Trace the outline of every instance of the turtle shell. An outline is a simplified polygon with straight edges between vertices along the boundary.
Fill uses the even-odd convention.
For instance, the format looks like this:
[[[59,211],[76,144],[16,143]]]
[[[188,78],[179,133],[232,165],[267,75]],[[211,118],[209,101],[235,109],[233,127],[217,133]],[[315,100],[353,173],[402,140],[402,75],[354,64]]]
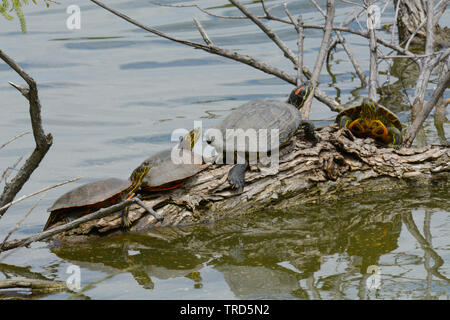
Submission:
[[[141,190],[151,192],[173,189],[183,184],[185,180],[199,172],[203,166],[201,164],[194,164],[194,155],[191,151],[184,149],[184,157],[187,156],[191,159],[178,164],[172,161],[172,149],[167,149],[156,154],[150,157],[143,162],[148,161],[150,165],[150,170],[144,178],[142,179]]]
[[[401,131],[402,127],[401,123],[397,116],[392,112],[378,103],[375,103],[377,110],[376,119],[380,120],[388,126],[392,125]],[[336,119],[336,123],[339,123],[341,117],[345,115],[349,117],[353,120],[355,120],[361,117],[361,112],[362,108],[360,104],[346,109],[342,111],[337,115]]]
[[[59,198],[55,202],[47,211],[51,212],[62,209],[87,206],[102,202],[122,193],[130,187],[131,183],[129,180],[125,180],[114,178],[107,179],[89,183],[82,185],[64,194]]]
[[[211,145],[215,147],[218,152],[231,152],[238,151],[238,152],[267,151],[274,150],[287,141],[298,128],[302,119],[300,111],[295,107],[288,103],[275,100],[263,99],[257,99],[246,103],[234,110],[221,122],[217,128],[220,131],[222,139],[216,139],[218,134],[211,131],[207,133],[207,139]],[[253,129],[256,134],[256,138],[259,143],[255,146],[259,149],[254,149],[254,143],[250,144],[247,139],[241,143],[235,141],[235,136],[245,136],[245,134],[236,134],[231,130],[226,129],[241,129],[245,132],[249,129]],[[275,146],[271,145],[272,128],[278,130],[279,140],[279,144]],[[259,138],[259,129],[267,129],[267,137],[266,141]],[[226,150],[227,145],[234,146],[234,150]],[[265,142],[267,149],[263,150]]]
[[[100,180],[82,185],[64,194],[54,202],[54,204],[47,210],[51,213],[46,223],[44,230],[45,230],[59,221],[66,219],[75,219],[79,217],[119,202],[121,199],[122,193],[130,187],[131,183],[129,180],[125,180],[114,178],[108,178],[110,179]]]

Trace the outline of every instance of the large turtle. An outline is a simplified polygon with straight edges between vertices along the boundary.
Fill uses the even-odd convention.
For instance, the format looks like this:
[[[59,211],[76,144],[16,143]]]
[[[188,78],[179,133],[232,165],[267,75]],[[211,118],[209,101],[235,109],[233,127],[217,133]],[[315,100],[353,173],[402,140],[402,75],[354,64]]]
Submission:
[[[308,121],[303,121],[299,110],[302,106],[310,93],[312,88],[311,84],[308,80],[305,84],[293,90],[286,102],[276,100],[264,99],[253,100],[246,103],[234,110],[221,122],[217,128],[208,130],[206,134],[206,141],[215,148],[219,155],[219,159],[228,159],[226,163],[238,163],[229,170],[228,179],[233,188],[242,189],[245,184],[245,172],[249,164],[249,158],[255,160],[263,152],[267,151],[270,153],[276,150],[282,145],[287,142],[300,126],[305,130],[305,135],[314,145],[318,142],[314,132],[314,125]],[[278,144],[272,146],[272,130],[278,133]],[[249,141],[245,137],[246,133],[258,131],[258,135],[254,135],[252,140],[249,134]],[[266,141],[259,133],[266,134]],[[235,142],[241,139],[241,143]],[[222,163],[219,160],[215,163]],[[238,158],[236,162],[236,155]]]
[[[362,104],[357,106],[351,107],[339,113],[336,118],[336,122],[340,128],[347,128],[356,136],[360,138],[364,138],[368,137],[372,138],[377,142],[383,145],[397,148],[401,146],[403,140],[402,135],[402,126],[400,121],[396,115],[386,108],[376,103],[368,98],[364,98]]]
[[[197,162],[192,149],[200,137],[200,130],[197,128],[187,134],[174,149],[170,149],[164,150],[146,159],[137,169],[148,164],[150,169],[143,179],[140,188],[140,192],[149,193],[174,189],[182,185],[189,177],[193,176],[203,168],[201,157]]]
[[[44,231],[60,221],[68,222],[95,211],[118,203],[133,196],[135,192],[139,187],[145,175],[149,170],[149,164],[147,163],[134,170],[128,180],[113,178],[106,179],[93,182],[82,185],[64,194],[54,202],[54,204],[47,210],[51,213],[44,227]],[[128,206],[122,212],[122,223],[124,227],[129,227],[130,223],[128,219]],[[151,210],[150,213],[154,215],[157,220],[162,220],[161,217]]]

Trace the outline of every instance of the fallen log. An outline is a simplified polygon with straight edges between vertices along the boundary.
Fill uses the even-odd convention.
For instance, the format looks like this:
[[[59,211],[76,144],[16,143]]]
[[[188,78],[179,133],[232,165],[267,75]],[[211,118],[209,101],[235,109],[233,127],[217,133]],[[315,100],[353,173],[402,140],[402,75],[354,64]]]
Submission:
[[[373,191],[407,188],[421,186],[434,186],[447,187],[450,173],[450,147],[435,145],[419,148],[404,148],[397,150],[376,146],[373,140],[355,138],[347,129],[340,129],[335,125],[318,127],[316,133],[320,140],[314,148],[305,138],[303,130],[299,130],[280,151],[279,172],[273,172],[253,168],[246,173],[246,185],[242,193],[231,189],[227,179],[227,174],[232,165],[205,164],[200,173],[190,179],[181,187],[173,190],[153,194],[144,198],[144,202],[165,217],[162,224],[136,204],[130,207],[129,219],[133,222],[130,232],[136,232],[163,226],[179,226],[213,222],[219,219],[270,209],[278,209],[292,207],[307,203],[335,200]],[[86,222],[73,229],[53,237],[68,242],[84,240],[124,232],[121,228],[120,212],[116,212],[105,217]]]

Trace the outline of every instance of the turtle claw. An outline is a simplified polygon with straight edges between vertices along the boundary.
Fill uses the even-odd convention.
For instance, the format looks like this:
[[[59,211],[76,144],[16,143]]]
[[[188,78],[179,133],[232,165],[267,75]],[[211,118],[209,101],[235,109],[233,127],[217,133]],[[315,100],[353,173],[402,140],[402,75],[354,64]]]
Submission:
[[[240,193],[243,189],[245,185],[245,173],[247,166],[246,164],[237,164],[231,169],[230,170],[228,176],[228,180],[231,185],[233,189],[237,189]]]
[[[127,230],[132,226],[132,224],[128,217],[128,206],[125,210],[124,208],[124,212],[122,212],[122,227]]]
[[[130,208],[126,207],[122,210],[121,220],[122,226],[122,228],[126,230],[130,229],[130,228],[132,224],[128,217],[129,209]]]
[[[315,134],[314,132],[315,128],[314,124],[310,121],[304,120],[301,123],[301,125],[304,130],[306,139],[312,142],[313,146],[314,146],[318,143],[319,139],[318,138]]]

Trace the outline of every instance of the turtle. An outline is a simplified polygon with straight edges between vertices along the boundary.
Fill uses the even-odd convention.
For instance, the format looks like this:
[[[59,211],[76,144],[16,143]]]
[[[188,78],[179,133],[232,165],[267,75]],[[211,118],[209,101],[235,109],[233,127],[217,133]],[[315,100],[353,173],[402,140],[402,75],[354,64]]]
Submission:
[[[403,141],[402,132],[402,126],[400,121],[394,113],[370,99],[365,97],[360,105],[348,108],[340,112],[335,119],[340,128],[348,128],[356,137],[363,138],[371,137],[379,144],[396,148],[400,147]]]
[[[286,102],[270,99],[260,99],[252,100],[240,106],[234,110],[219,124],[217,128],[209,129],[206,134],[205,140],[216,149],[218,156],[216,163],[223,163],[223,158],[227,158],[227,163],[238,163],[231,168],[228,174],[228,180],[233,189],[243,190],[245,184],[245,173],[253,157],[253,162],[258,156],[261,161],[261,151],[267,151],[267,153],[271,153],[282,145],[288,142],[290,138],[300,127],[304,129],[306,138],[315,145],[319,141],[314,133],[314,125],[309,121],[302,120],[300,110],[312,90],[312,85],[310,81],[306,81],[303,85],[294,89]],[[258,136],[253,136],[258,143],[258,153],[255,148],[256,141],[252,142],[250,136],[248,141],[241,144],[234,142],[244,137],[250,128],[255,130],[252,132],[258,131]],[[274,145],[268,142],[272,140],[272,130],[278,133],[278,144]],[[260,134],[265,128],[267,135],[266,141],[262,140]]]
[[[149,171],[149,164],[145,163],[134,171],[128,180],[114,178],[110,178],[92,182],[80,186],[64,194],[56,200],[48,210],[50,215],[44,227],[44,231],[60,221],[68,222],[95,211],[118,203],[129,198],[133,197],[135,192],[139,187],[145,174]],[[127,216],[128,212],[127,207],[122,212],[122,223],[124,227],[129,227],[130,223]],[[153,212],[151,212],[159,222],[161,217]]]
[[[142,193],[150,193],[174,189],[180,187],[188,178],[193,176],[203,168],[203,160],[195,161],[193,150],[195,144],[200,137],[200,128],[196,128],[183,137],[178,145],[173,149],[166,149],[146,159],[137,169],[144,165],[149,164],[150,170],[144,177],[139,191]],[[176,159],[172,159],[173,156],[179,157]]]

